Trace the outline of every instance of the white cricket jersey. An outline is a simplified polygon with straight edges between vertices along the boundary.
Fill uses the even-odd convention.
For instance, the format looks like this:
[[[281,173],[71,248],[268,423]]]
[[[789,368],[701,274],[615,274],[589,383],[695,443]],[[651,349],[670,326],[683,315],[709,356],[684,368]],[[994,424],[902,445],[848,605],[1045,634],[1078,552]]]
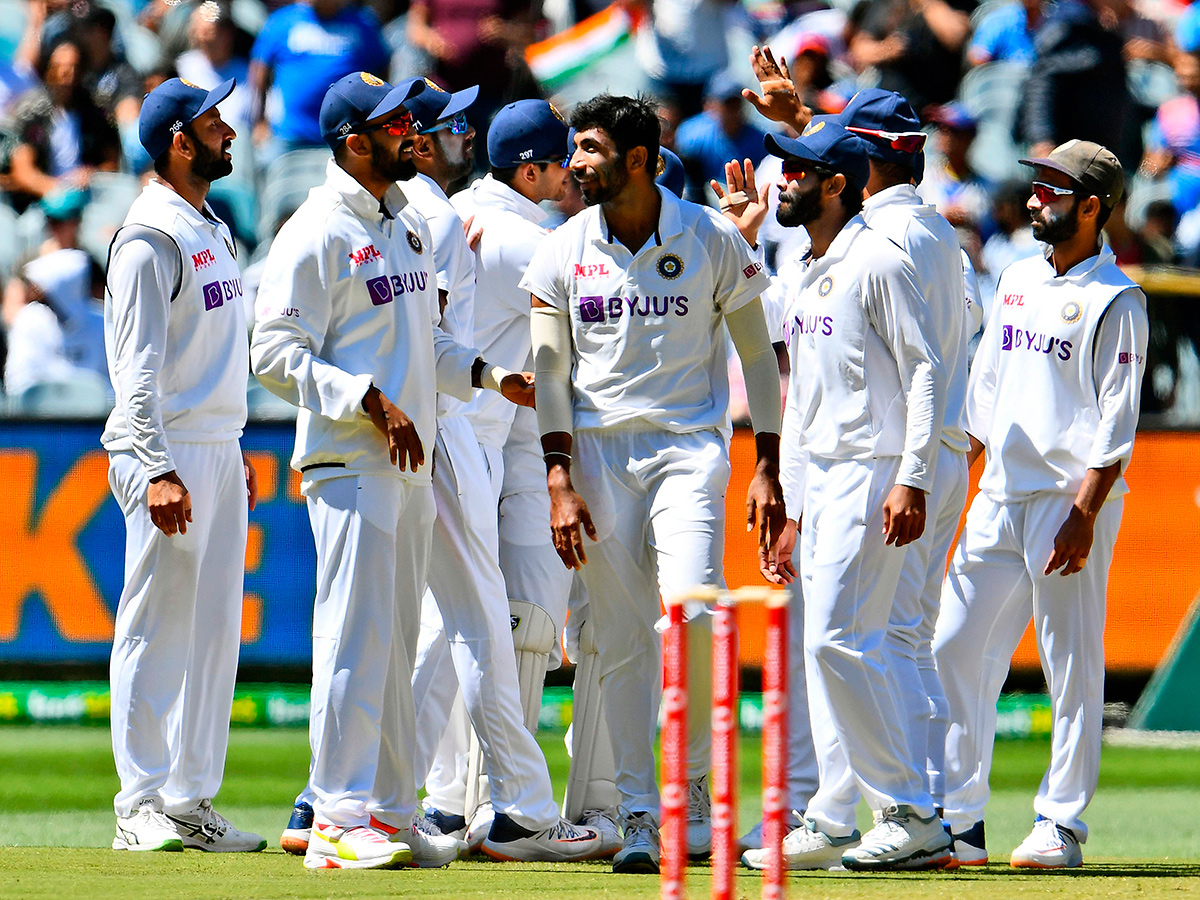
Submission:
[[[240,438],[247,416],[246,391],[249,366],[241,283],[231,233],[206,204],[202,213],[166,184],[152,179],[135,200],[110,246],[105,309],[105,343],[110,378],[117,398],[100,441],[110,451],[133,450],[150,478],[175,469],[169,442],[216,442]]]
[[[300,407],[292,466],[312,479],[351,473],[389,473],[411,482],[429,483],[434,444],[436,392],[445,391],[464,400],[471,395],[470,370],[478,353],[457,343],[438,326],[437,284],[429,229],[424,218],[410,206],[398,185],[389,189],[383,205],[331,159],[325,184],[313,189],[273,242],[257,299],[251,353],[255,373],[267,389]],[[372,382],[415,423],[427,460],[418,472],[401,471],[391,463],[387,444],[360,403]]]
[[[534,253],[549,232],[542,225],[548,215],[541,207],[489,174],[455,196],[450,202],[463,220],[474,216],[474,225],[483,232],[475,251],[475,325],[476,343],[487,361],[510,370],[532,370],[530,323],[530,293],[519,286]],[[468,404],[467,411],[480,443],[499,449],[505,444],[518,407],[493,391],[482,391]]]
[[[447,292],[448,301],[440,322],[441,329],[460,343],[469,346],[475,343],[474,300],[476,285],[475,258],[467,243],[462,221],[441,187],[429,176],[419,173],[412,179],[399,185],[410,206],[424,217],[430,230],[438,289]],[[437,407],[439,416],[462,414],[464,410],[463,402],[445,394],[439,394]]]
[[[639,422],[646,426],[681,433],[725,427],[729,396],[724,316],[752,301],[766,288],[767,278],[734,225],[712,209],[682,201],[660,187],[661,209],[658,228],[635,254],[612,237],[599,205],[584,210],[550,234],[535,253],[520,287],[570,315],[575,357],[574,379],[574,429],[594,429]]]
[[[965,409],[968,377],[967,342],[977,328],[971,328],[965,282],[964,258],[955,229],[933,206],[923,202],[912,184],[901,184],[883,190],[865,199],[861,215],[867,225],[892,241],[907,253],[916,271],[920,292],[930,310],[946,375],[946,408],[941,440],[954,451],[966,452],[970,446],[965,429]]]
[[[793,440],[783,448],[787,465],[798,465],[798,449],[822,459],[849,460],[902,457],[896,483],[929,491],[942,429],[946,378],[930,309],[921,297],[918,276],[910,258],[898,246],[855,216],[843,227],[823,257],[811,261],[791,291],[786,328],[792,368],[789,408],[801,441],[799,449]]]
[[[1077,493],[1088,468],[1103,468],[1120,461],[1123,473],[1131,456],[1136,429],[1148,338],[1146,303],[1142,290],[1121,272],[1108,246],[1059,277],[1048,259],[1040,255],[1013,263],[1001,274],[995,300],[972,367],[967,430],[986,446],[986,463],[979,487],[997,501],[1021,500],[1042,491]],[[1128,492],[1122,473],[1108,497],[1115,498]]]

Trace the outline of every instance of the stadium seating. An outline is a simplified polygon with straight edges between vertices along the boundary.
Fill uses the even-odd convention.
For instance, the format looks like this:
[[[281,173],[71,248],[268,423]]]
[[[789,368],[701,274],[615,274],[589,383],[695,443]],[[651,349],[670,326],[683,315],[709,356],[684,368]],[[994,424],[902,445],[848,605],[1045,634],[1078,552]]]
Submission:
[[[975,170],[994,181],[1023,176],[1022,167],[1016,162],[1020,154],[1012,136],[1022,88],[1029,70],[1024,65],[1007,62],[994,62],[974,68],[965,75],[959,90],[959,98],[978,121],[978,132],[970,153],[970,163]]]

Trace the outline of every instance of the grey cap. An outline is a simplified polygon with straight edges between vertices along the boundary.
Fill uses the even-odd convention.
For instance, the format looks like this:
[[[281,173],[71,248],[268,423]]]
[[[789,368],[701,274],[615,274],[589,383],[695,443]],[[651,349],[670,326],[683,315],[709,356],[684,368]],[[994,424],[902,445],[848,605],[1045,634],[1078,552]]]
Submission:
[[[1070,140],[1056,147],[1046,158],[1023,158],[1018,161],[1024,165],[1044,167],[1065,174],[1090,194],[1096,196],[1109,210],[1115,206],[1123,194],[1125,178],[1121,164],[1113,153],[1097,143],[1080,140]]]

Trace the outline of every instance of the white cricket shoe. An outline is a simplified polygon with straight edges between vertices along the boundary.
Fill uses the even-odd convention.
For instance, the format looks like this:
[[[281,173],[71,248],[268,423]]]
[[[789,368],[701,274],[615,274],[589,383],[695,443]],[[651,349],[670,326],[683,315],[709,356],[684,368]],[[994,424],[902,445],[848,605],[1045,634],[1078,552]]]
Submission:
[[[623,845],[622,835],[613,813],[607,810],[592,809],[584,811],[577,824],[581,826],[595,830],[600,836],[600,850],[597,858],[611,858]]]
[[[659,873],[660,857],[660,847],[659,830],[650,812],[632,813],[624,819],[624,839],[622,848],[613,857],[612,872],[622,874],[655,874]]]
[[[699,778],[688,780],[688,800],[686,818],[686,845],[689,859],[705,859],[711,855],[711,826],[712,822],[711,797],[707,773]]]
[[[505,814],[495,814],[490,832],[482,845],[482,852],[491,858],[503,861],[536,861],[559,862],[578,861],[596,858],[600,850],[601,840],[597,831],[591,828],[576,826],[561,817],[555,825],[536,832],[522,827]]]
[[[371,816],[370,827],[384,834],[390,842],[405,844],[410,848],[412,856],[409,866],[417,868],[443,868],[467,854],[467,842],[443,834],[432,821],[419,811],[414,814],[411,826],[403,828],[397,828]]]
[[[472,815],[470,819],[465,838],[471,853],[479,852],[484,842],[489,835],[494,818],[494,811],[492,803],[488,800],[480,804]]]
[[[842,867],[843,854],[859,845],[860,833],[856,830],[846,837],[835,838],[814,829],[806,822],[788,832],[783,841],[784,864],[788,870],[827,870]],[[767,867],[768,850],[761,848],[745,850],[741,858],[746,867],[760,871]]]
[[[737,853],[742,854],[749,850],[757,850],[763,848],[763,823],[760,819],[748,832],[736,840]],[[803,824],[803,819],[796,811],[792,810],[785,813],[784,820],[785,836]]]
[[[1078,839],[1071,830],[1058,825],[1051,819],[1039,819],[1035,823],[1031,833],[1012,853],[1010,865],[1017,868],[1073,868],[1082,866],[1083,862],[1082,852]]]
[[[857,871],[868,870],[941,868],[952,860],[951,840],[937,815],[924,819],[916,815],[910,806],[890,806],[875,815],[875,826],[863,836],[859,846],[845,852],[841,860],[846,868]]]
[[[266,848],[267,840],[256,833],[240,831],[225,818],[214,810],[210,800],[205,799],[188,812],[166,816],[174,826],[185,847],[212,852],[257,852]]]
[[[158,800],[147,797],[141,801],[129,816],[117,816],[116,833],[112,845],[113,850],[148,851],[183,851],[183,842],[175,828],[162,811]]]
[[[393,869],[411,865],[413,854],[411,848],[403,842],[388,840],[387,836],[368,826],[356,826],[347,829],[330,824],[316,822],[312,828],[309,845],[304,858],[304,865],[311,869]]]

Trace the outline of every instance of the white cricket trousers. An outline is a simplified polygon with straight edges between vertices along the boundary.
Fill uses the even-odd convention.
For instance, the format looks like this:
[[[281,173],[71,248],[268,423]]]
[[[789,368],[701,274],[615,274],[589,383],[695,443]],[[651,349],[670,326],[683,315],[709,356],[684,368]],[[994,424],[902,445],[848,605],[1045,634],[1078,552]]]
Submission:
[[[942,584],[946,573],[946,561],[966,502],[969,478],[966,454],[940,444],[932,488],[926,500],[927,520],[923,536],[905,549],[904,562],[889,622],[884,661],[895,684],[902,709],[902,720],[915,767],[925,775],[925,785],[936,807],[942,807],[944,787],[941,777],[946,730],[949,723],[948,703],[933,659],[932,640],[939,610]]]
[[[807,688],[804,658],[804,595],[802,578],[797,578],[787,588],[790,597],[788,607],[788,645],[787,728],[788,746],[787,769],[788,808],[803,814],[819,786],[819,771],[814,743]],[[793,560],[799,570],[800,547],[796,546],[793,553]]]
[[[180,814],[215,796],[222,782],[239,649],[247,523],[247,497],[243,461],[237,439],[216,443],[171,442],[177,472],[191,496],[193,520],[185,533],[168,537],[152,524],[147,505],[148,478],[133,452],[110,453],[109,484],[126,522],[125,580],[116,616],[113,648],[110,661],[112,745],[121,786],[113,805],[118,816],[128,816],[143,798],[157,797],[167,813]]]
[[[909,805],[922,818],[935,813],[921,773],[913,763],[901,720],[899,701],[885,664],[884,643],[905,550],[884,544],[882,508],[898,474],[899,458],[890,457],[864,461],[827,460],[813,457],[808,463],[803,510],[801,573],[804,595],[805,664],[814,742],[821,783],[805,814],[822,833],[845,837],[855,829],[854,807],[844,797],[855,782],[873,811],[895,805]],[[847,764],[854,780],[845,776]]]
[[[588,594],[601,670],[601,691],[612,741],[623,814],[648,811],[657,822],[661,804],[655,774],[654,744],[662,686],[661,638],[654,626],[661,615],[660,594],[679,593],[699,585],[724,586],[722,570],[725,494],[730,474],[728,451],[722,436],[713,431],[677,434],[657,429],[615,428],[576,432],[573,482],[586,502],[598,533],[598,542],[583,538],[588,561],[580,572]],[[711,684],[691,684],[691,702],[709,710]]]
[[[558,822],[559,816],[544,754],[524,725],[506,583],[498,565],[498,501],[502,471],[501,452],[478,444],[468,419],[448,416],[439,422],[433,480],[437,511],[429,585],[438,606],[448,644],[450,666],[435,640],[423,641],[421,667],[412,681],[421,727],[416,763],[418,778],[426,777],[452,710],[455,686],[462,691],[464,705],[484,753],[494,811],[506,814],[523,827],[540,831]]]
[[[1123,508],[1123,498],[1106,501],[1096,519],[1092,548],[1084,570],[1071,576],[1041,574],[1053,550],[1054,539],[1074,503],[1073,495],[1044,493],[1024,501],[999,503],[980,492],[972,503],[944,585],[933,647],[936,663],[942,674],[951,713],[945,757],[945,818],[955,832],[965,831],[985,816],[996,723],[997,701],[1015,650],[1031,616],[1052,705],[1051,761],[1034,800],[1035,813],[1073,831],[1082,843],[1087,838],[1087,825],[1080,819],[1096,789],[1101,753],[1104,670],[1103,638],[1108,574]]]
[[[382,474],[336,476],[302,482],[316,547],[317,563],[313,634],[313,674],[309,736],[312,759],[309,785],[316,820],[347,828],[368,823],[371,814],[397,827],[407,826],[418,803],[412,760],[415,720],[411,682],[419,623],[420,599],[425,585],[435,509],[430,487]]]

